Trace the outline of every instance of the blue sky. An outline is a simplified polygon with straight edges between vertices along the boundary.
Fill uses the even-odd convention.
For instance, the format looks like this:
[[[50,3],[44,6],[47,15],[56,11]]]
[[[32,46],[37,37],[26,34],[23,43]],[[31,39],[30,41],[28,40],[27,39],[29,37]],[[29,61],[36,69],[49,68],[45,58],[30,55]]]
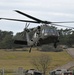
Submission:
[[[27,18],[24,16],[14,11],[15,10],[19,10],[26,13],[38,18],[42,20],[46,20],[54,22],[55,21],[74,21],[74,0],[0,0],[0,16],[1,18],[6,17],[4,18],[8,17],[6,18],[22,19],[27,19],[27,20],[30,18]],[[0,20],[0,28],[1,30],[12,31],[15,33],[23,31],[24,27],[25,27],[25,23],[20,22],[8,21],[4,20]],[[30,24],[29,28],[30,27],[35,27],[41,24]],[[74,27],[74,24],[62,24],[65,25]]]

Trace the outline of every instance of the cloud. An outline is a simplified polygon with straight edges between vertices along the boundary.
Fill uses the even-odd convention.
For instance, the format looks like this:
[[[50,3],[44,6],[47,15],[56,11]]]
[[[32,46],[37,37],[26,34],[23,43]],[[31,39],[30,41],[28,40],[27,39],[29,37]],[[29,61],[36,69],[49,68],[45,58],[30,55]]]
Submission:
[[[63,0],[65,1],[61,0],[0,0],[0,17],[7,17],[11,18],[26,19],[30,19],[23,16],[24,15],[19,14],[12,10],[19,10],[26,13],[36,17],[43,20],[56,21],[65,21],[70,20],[71,21],[72,20],[73,22],[74,18],[74,0]],[[23,29],[20,29],[19,28],[17,25],[17,24],[21,26],[20,27],[21,28],[22,28],[21,25],[21,24],[24,25],[22,23],[16,22],[4,21],[0,21],[0,25],[1,25],[2,25],[3,22],[4,26],[6,25],[4,24],[10,25],[10,24],[13,26],[9,27],[8,25],[8,28],[4,27],[5,28],[9,30],[11,30],[12,29],[15,33],[17,29],[14,29],[13,25],[17,26],[15,28],[18,28],[19,31],[20,30],[21,30]],[[1,28],[1,26],[0,27],[0,29],[2,29],[4,28]]]

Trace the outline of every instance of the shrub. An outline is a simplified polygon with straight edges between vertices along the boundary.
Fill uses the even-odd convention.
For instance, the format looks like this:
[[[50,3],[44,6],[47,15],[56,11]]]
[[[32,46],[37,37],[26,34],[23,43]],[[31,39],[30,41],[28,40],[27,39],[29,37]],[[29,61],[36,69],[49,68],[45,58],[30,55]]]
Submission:
[[[62,48],[58,46],[57,48],[52,47],[54,46],[48,45],[44,45],[41,47],[41,51],[48,52],[59,52],[64,50]]]

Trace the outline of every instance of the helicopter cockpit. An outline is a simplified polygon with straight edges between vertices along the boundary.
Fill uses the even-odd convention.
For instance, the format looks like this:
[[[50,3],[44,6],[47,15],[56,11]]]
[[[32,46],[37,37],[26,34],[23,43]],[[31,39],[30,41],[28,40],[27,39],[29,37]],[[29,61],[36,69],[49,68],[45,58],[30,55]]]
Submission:
[[[55,27],[46,25],[43,25],[39,28],[38,26],[39,30],[38,28],[37,30],[34,34],[34,38],[37,38],[37,36],[41,38],[47,37],[50,36],[59,36],[59,34]]]
[[[55,27],[49,26],[43,26],[43,27],[41,31],[42,35],[45,36],[59,36],[59,34]]]

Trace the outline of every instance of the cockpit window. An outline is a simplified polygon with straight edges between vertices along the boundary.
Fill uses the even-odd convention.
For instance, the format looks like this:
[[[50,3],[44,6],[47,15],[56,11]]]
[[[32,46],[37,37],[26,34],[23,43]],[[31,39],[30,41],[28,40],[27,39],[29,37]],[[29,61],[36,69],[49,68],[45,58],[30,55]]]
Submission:
[[[43,35],[48,35],[50,31],[48,30],[50,29],[43,29],[42,32]]]
[[[45,33],[49,33],[49,29],[45,29]]]
[[[52,29],[46,28],[48,29],[43,29],[42,32],[43,35],[58,35],[56,30],[53,28],[54,29],[50,28]]]
[[[45,32],[44,28],[42,31],[42,34],[46,33]]]

